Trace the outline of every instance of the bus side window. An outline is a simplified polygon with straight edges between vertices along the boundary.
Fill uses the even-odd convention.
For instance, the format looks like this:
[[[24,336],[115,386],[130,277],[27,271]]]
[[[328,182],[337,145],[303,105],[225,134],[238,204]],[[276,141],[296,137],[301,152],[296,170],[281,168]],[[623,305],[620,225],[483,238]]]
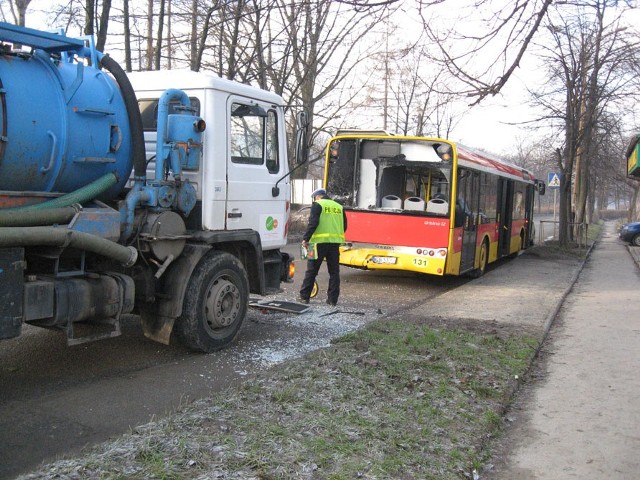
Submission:
[[[470,220],[465,204],[464,199],[459,196],[456,200],[455,211],[455,222],[454,226],[457,228],[462,227],[468,228],[469,227],[468,223]]]
[[[329,170],[327,184],[327,189],[331,192],[333,199],[347,206],[353,206],[355,201],[354,194],[354,179],[356,172],[356,142],[352,140],[342,140],[335,143],[336,155],[328,166]],[[361,182],[366,183],[372,181],[368,178],[364,179],[359,179],[359,183]]]

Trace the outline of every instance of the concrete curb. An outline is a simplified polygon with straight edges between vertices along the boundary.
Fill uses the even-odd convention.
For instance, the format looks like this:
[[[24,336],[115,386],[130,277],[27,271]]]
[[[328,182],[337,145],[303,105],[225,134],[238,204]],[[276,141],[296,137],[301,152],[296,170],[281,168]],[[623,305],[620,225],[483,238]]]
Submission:
[[[634,260],[639,269],[640,267],[640,247],[630,246],[632,245],[627,245],[627,248],[631,256]]]

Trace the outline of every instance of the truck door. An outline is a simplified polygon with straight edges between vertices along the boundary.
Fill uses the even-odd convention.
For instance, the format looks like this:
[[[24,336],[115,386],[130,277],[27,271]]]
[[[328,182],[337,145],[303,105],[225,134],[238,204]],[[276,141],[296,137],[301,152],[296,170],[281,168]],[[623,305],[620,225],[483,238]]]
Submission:
[[[230,97],[228,101],[229,124],[227,171],[227,189],[225,227],[230,230],[245,229],[252,229],[259,232],[264,250],[284,246],[285,239],[290,187],[288,178],[279,182],[279,194],[273,197],[273,189],[278,179],[284,175],[288,168],[285,151],[284,120],[280,110],[276,110],[272,105],[238,97]]]

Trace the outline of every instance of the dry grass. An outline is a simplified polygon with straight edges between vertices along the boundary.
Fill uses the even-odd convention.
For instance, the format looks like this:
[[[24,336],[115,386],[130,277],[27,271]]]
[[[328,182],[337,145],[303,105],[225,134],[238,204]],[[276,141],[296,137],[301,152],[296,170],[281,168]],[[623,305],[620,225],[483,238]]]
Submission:
[[[336,341],[329,347],[276,367],[266,375],[192,404],[168,419],[141,427],[113,442],[101,445],[83,457],[52,464],[23,478],[102,479],[217,479],[449,479],[472,478],[473,469],[480,470],[487,453],[486,444],[500,429],[503,411],[513,392],[517,376],[523,374],[530,364],[537,342],[529,337],[501,337],[457,330],[435,329],[419,324],[385,320],[373,323]]]

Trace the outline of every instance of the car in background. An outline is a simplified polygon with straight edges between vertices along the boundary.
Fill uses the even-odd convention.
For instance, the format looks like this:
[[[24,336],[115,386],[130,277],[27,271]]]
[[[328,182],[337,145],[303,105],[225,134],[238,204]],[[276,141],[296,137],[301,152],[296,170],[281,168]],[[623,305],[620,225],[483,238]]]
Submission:
[[[632,222],[630,223],[624,224],[620,227],[619,232],[619,238],[624,241],[628,242],[632,245],[636,246],[640,246],[640,222]]]

